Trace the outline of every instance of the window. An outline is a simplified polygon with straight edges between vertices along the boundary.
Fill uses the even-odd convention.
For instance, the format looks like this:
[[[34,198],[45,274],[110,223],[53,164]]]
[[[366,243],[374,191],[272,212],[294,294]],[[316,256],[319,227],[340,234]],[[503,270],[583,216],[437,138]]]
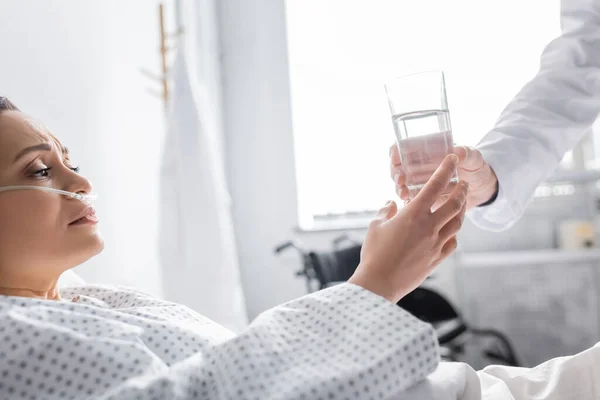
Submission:
[[[368,216],[394,194],[388,171],[388,148],[395,141],[383,84],[398,76],[423,70],[440,69],[445,71],[449,104],[455,142],[474,145],[489,130],[504,107],[525,83],[536,74],[543,46],[560,33],[559,0],[509,0],[501,2],[484,2],[476,0],[425,0],[413,1],[379,0],[346,1],[340,0],[287,0],[286,5],[291,92],[300,221],[301,228],[315,229],[321,220],[330,227],[333,221],[347,221],[352,216]]]

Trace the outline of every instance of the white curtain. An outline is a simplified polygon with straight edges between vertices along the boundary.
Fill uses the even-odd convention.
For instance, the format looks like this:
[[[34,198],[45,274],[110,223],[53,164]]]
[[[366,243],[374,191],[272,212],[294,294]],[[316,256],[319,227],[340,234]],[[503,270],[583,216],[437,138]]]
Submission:
[[[160,232],[161,260],[164,291],[166,299],[185,304],[209,318],[237,332],[247,324],[247,319],[238,263],[234,232],[222,152],[222,138],[220,126],[218,80],[209,73],[199,73],[209,57],[216,57],[219,53],[201,46],[204,40],[193,40],[194,29],[186,26],[186,48],[181,43],[172,71],[172,88],[167,121],[168,127],[164,148],[161,182],[161,217]],[[197,70],[195,66],[197,60],[204,60]],[[205,80],[210,76],[214,77],[210,83]]]

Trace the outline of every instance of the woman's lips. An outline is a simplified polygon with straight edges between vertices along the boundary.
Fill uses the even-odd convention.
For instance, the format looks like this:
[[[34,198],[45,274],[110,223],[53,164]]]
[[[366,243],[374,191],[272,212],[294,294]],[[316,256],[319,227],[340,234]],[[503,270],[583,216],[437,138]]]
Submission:
[[[70,225],[84,225],[93,224],[91,225],[97,224],[99,220],[94,209],[95,208],[89,207],[90,208],[86,209],[84,215],[80,218],[76,220],[69,224]]]

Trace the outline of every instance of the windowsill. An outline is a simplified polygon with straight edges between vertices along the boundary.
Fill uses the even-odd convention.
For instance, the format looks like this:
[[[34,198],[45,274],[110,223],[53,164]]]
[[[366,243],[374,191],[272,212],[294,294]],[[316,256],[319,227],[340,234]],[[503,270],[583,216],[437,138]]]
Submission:
[[[375,213],[374,211],[371,215],[360,217],[343,217],[345,216],[332,217],[331,219],[325,218],[308,226],[297,226],[294,230],[298,233],[328,232],[343,231],[353,231],[366,230]],[[556,185],[561,183],[582,184],[600,181],[600,169],[592,169],[583,171],[559,170],[544,181],[549,185]],[[535,199],[547,197],[547,196],[536,197]],[[549,197],[556,197],[554,195]]]
[[[597,263],[600,258],[600,248],[592,248],[590,249],[573,250],[557,249],[548,249],[513,251],[484,252],[478,253],[460,253],[460,265],[465,268],[474,267],[490,267],[505,266],[528,265],[545,265],[590,262]]]
[[[586,183],[591,182],[600,181],[600,169],[591,169],[582,171],[572,170],[559,170],[555,171],[552,175],[545,180],[545,183],[549,184],[564,183]]]
[[[347,218],[342,218],[334,220],[327,220],[315,222],[310,226],[297,226],[294,230],[298,233],[330,232],[343,231],[353,231],[366,230],[373,217],[368,218],[355,219]]]

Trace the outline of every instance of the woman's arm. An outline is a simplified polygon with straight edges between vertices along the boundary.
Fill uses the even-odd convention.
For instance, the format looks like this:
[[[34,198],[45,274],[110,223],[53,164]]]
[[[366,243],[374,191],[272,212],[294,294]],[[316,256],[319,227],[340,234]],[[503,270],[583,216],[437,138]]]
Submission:
[[[166,352],[176,353],[182,342],[174,341],[172,335],[183,335],[174,319],[172,326],[152,324],[152,320],[85,305],[14,298],[0,298],[0,398],[29,398],[44,393],[44,400],[73,398],[129,400],[176,399],[300,399],[389,398],[423,379],[434,370],[438,362],[437,341],[432,328],[383,298],[356,285],[343,284],[284,304],[262,314],[239,336],[209,346],[199,345],[195,354],[171,364]]]
[[[98,398],[126,400],[155,398],[184,399],[303,399],[389,398],[423,379],[434,370],[439,360],[436,337],[432,328],[383,298],[352,284],[344,284],[298,299],[270,310],[258,317],[248,329],[237,337],[172,366],[168,371],[140,376],[125,381]]]

